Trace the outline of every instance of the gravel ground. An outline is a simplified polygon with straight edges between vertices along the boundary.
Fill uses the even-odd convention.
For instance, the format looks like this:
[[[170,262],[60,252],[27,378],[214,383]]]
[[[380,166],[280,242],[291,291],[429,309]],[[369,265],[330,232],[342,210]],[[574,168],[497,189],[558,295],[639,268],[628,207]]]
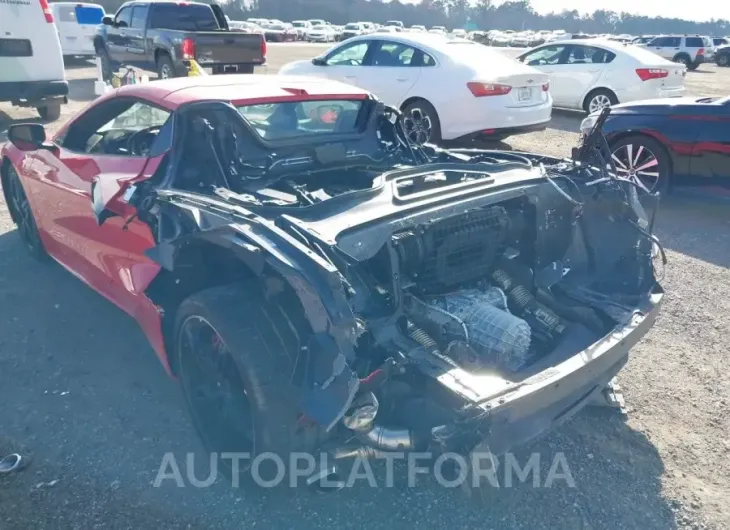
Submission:
[[[176,384],[167,378],[135,323],[58,266],[37,264],[25,255],[4,204],[0,202],[0,435],[0,454],[18,450],[31,457],[30,467],[16,474],[0,477],[0,530],[28,529],[267,528],[423,528],[620,529],[730,529],[730,421],[727,412],[730,401],[726,332],[730,301],[730,212],[727,207],[675,198],[664,203],[656,231],[668,250],[670,263],[664,283],[668,295],[658,324],[636,348],[620,379],[629,408],[628,420],[610,411],[587,410],[551,435],[519,451],[517,461],[524,464],[532,452],[540,453],[542,484],[550,462],[563,453],[576,487],[559,480],[549,488],[524,484],[502,490],[486,504],[474,505],[458,490],[444,489],[425,476],[414,489],[406,487],[406,477],[397,475],[394,488],[369,488],[364,481],[331,497],[304,493],[286,498],[273,494],[252,494],[220,482],[208,488],[178,487],[170,480],[157,489],[152,485],[165,453],[172,452],[179,457],[192,450],[201,460],[200,445],[190,425]],[[557,112],[547,131],[507,139],[512,147],[564,156],[575,143],[580,115]],[[52,130],[93,98],[93,68],[83,63],[68,70],[72,94],[61,121],[48,126]],[[730,71],[705,66],[688,75],[687,87],[695,95],[725,95]],[[284,62],[317,54],[318,45],[271,45],[269,71],[274,71]],[[34,113],[0,104],[0,142],[9,123],[34,117]]]

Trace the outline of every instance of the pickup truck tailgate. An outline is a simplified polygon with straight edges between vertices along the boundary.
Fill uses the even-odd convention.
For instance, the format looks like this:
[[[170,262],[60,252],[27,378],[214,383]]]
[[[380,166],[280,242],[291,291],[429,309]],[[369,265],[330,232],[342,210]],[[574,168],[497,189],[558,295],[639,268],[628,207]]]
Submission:
[[[262,43],[263,36],[256,34],[246,34],[238,32],[221,31],[213,32],[197,32],[191,35],[195,42],[195,51],[196,59],[200,65],[246,63],[263,64],[265,60]]]

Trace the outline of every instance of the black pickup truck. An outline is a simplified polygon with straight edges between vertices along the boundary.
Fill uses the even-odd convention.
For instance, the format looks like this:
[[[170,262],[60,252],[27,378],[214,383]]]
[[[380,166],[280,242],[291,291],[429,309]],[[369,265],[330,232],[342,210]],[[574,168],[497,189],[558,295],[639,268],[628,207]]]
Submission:
[[[121,64],[157,71],[160,78],[180,77],[188,74],[189,61],[193,59],[213,74],[234,73],[253,73],[254,67],[265,63],[266,43],[262,35],[230,31],[221,6],[190,2],[134,1],[123,4],[114,16],[105,16],[94,38],[94,44],[97,55],[101,60],[104,79],[110,79],[114,70]]]

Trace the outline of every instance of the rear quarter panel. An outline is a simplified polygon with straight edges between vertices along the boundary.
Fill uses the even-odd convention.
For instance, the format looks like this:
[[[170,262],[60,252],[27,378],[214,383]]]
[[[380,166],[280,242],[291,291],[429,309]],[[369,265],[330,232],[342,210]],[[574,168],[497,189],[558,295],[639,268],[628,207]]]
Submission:
[[[695,143],[698,139],[699,129],[688,116],[675,113],[673,114],[650,115],[636,114],[615,114],[610,116],[604,126],[604,131],[611,143],[625,137],[638,134],[646,135],[659,141],[667,150],[672,160],[673,175],[689,175]]]

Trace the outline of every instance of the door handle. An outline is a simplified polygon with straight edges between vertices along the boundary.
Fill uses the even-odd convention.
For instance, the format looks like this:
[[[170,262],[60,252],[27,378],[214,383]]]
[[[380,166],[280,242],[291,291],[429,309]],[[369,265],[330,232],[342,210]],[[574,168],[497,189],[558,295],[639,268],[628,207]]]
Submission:
[[[396,81],[403,82],[407,81],[409,79],[405,77],[398,77],[397,79],[396,77]]]
[[[344,76],[344,79],[353,80],[351,79],[356,79],[356,76],[352,75],[348,75]]]

